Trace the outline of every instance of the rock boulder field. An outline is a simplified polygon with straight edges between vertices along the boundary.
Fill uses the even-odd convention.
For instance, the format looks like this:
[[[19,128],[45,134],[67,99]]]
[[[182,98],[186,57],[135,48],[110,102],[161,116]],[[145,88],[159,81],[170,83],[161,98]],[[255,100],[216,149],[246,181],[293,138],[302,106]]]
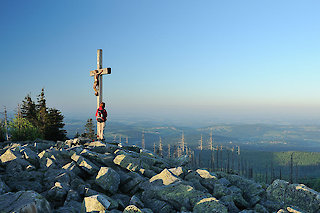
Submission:
[[[302,184],[291,184],[282,180],[276,180],[271,184],[264,187],[252,180],[238,175],[219,172],[210,172],[204,169],[190,169],[187,156],[173,159],[163,158],[147,150],[134,146],[97,141],[92,142],[84,138],[77,138],[71,140],[55,142],[42,140],[18,142],[4,142],[0,144],[0,212],[35,213],[66,213],[107,212],[116,213],[120,212],[165,213],[177,212],[218,213],[244,213],[255,212],[259,213],[276,212],[301,212],[320,213],[320,194]]]

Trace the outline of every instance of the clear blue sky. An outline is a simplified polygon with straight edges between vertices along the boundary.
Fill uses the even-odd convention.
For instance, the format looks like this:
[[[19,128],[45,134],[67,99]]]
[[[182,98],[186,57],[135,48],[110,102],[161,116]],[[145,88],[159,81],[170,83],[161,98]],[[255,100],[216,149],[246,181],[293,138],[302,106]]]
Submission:
[[[34,99],[41,89],[45,88],[49,107],[55,107],[68,117],[86,117],[95,111],[96,101],[92,87],[93,79],[88,72],[96,68],[96,52],[99,48],[103,49],[103,67],[112,67],[112,75],[104,76],[104,96],[111,118],[136,116],[201,119],[206,118],[219,121],[230,118],[240,121],[248,118],[274,121],[294,118],[309,119],[320,119],[320,1],[269,0],[261,1],[252,0],[208,1],[169,0],[155,1],[129,0],[117,1],[57,0],[53,1],[15,0],[0,0],[0,92],[1,112],[4,106],[13,111],[29,92]]]

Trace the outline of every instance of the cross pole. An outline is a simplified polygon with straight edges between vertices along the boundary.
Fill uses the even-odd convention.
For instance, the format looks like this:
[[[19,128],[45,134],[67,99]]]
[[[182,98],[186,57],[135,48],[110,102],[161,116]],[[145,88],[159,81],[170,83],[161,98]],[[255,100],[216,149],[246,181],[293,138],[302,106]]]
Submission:
[[[97,108],[99,108],[100,104],[101,103],[103,98],[102,93],[102,75],[109,74],[111,74],[111,68],[102,68],[102,49],[98,49],[97,52],[97,70],[94,70],[90,71],[90,76],[95,76],[96,72],[100,73],[100,75],[98,77],[99,84],[98,85],[98,89],[97,104]],[[97,124],[97,134],[99,131],[99,127]]]

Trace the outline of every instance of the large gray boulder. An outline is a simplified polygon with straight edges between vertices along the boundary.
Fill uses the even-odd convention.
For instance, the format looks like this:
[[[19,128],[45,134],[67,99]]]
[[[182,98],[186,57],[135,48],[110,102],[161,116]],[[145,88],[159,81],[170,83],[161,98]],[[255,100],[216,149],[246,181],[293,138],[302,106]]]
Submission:
[[[197,169],[196,171],[192,171],[185,176],[185,180],[192,181],[192,179],[200,180],[198,181],[206,188],[211,191],[213,190],[214,185],[218,180],[218,179],[214,173],[210,173],[209,171],[202,169]]]
[[[68,185],[60,183],[61,182],[56,182],[54,186],[48,191],[47,196],[49,200],[54,201],[58,201],[63,203],[67,195],[70,188]]]
[[[99,168],[97,166],[87,159],[83,157],[82,156],[75,153],[71,156],[71,159],[75,161],[79,167],[88,173],[92,175],[96,174],[98,172]]]
[[[143,176],[142,176],[135,172],[129,172],[126,179],[121,180],[120,187],[119,187],[121,191],[125,193],[134,194],[139,190],[141,189],[144,182],[148,180],[148,179]]]
[[[108,200],[106,196],[99,194],[98,195],[94,195],[89,197],[85,197],[82,203],[81,211],[80,211],[81,213],[94,212],[106,212],[109,208],[111,204],[112,203]]]
[[[153,198],[144,198],[143,200],[146,208],[147,207],[150,208],[153,212],[158,213],[167,213],[176,212],[176,211],[173,206],[172,206],[168,203],[164,201]]]
[[[228,212],[231,213],[236,213],[240,212],[239,208],[236,206],[233,200],[233,197],[230,195],[226,195],[228,196],[225,196],[219,199],[219,200],[222,204],[228,208]]]
[[[36,192],[32,191],[21,191],[14,193],[10,192],[2,195],[0,195],[0,212],[30,212],[45,213],[49,213],[51,212],[51,208],[49,202],[41,195]]]
[[[69,202],[64,205],[65,206],[59,207],[60,208],[54,210],[53,213],[79,213],[79,212],[81,209],[82,204],[81,202],[73,201],[71,202]]]
[[[4,180],[11,190],[16,191],[20,191],[31,190],[35,191],[39,193],[43,192],[44,188],[42,184],[43,180],[43,173],[38,171],[20,171],[18,172],[12,173],[8,173],[4,176]],[[16,166],[16,168],[17,168],[19,164],[12,164],[12,166]],[[14,163],[16,161],[13,161],[8,164]]]
[[[120,177],[118,173],[111,168],[105,167],[101,167],[96,177],[95,181],[100,187],[109,192],[113,194],[117,192],[119,184],[120,184]]]
[[[93,151],[87,150],[89,149],[85,149],[81,151],[80,155],[81,155],[89,159],[99,163],[105,166],[111,167],[109,166],[114,166],[113,160],[115,156],[114,155],[114,154],[107,153],[101,154]]]
[[[139,208],[134,205],[130,205],[128,206],[124,209],[123,213],[142,213],[142,212]]]
[[[76,162],[72,161],[72,162],[66,164],[61,168],[63,169],[70,173],[71,173],[77,176],[78,175],[82,172],[81,171],[79,167],[77,166]]]
[[[56,182],[59,181],[59,177],[61,177],[61,175],[65,174],[65,170],[61,169],[49,169],[44,173],[43,177],[44,187],[48,189],[48,190],[55,185]],[[63,177],[63,179],[66,179],[66,177]],[[65,182],[64,180],[63,182]]]
[[[139,159],[138,158],[134,158],[129,155],[125,154],[120,154],[115,157],[113,161],[114,163],[115,164],[120,166],[121,167],[130,171],[139,171],[140,167],[140,163],[141,163]]]
[[[296,206],[304,211],[313,213],[320,212],[320,193],[313,190],[302,184],[289,184],[289,182],[282,180],[275,180],[267,189],[267,195],[268,199],[275,201],[279,201],[285,206]]]
[[[54,159],[46,157],[41,157],[39,163],[40,161],[40,168],[43,169],[48,169],[57,168],[55,169],[59,168],[59,165],[55,162],[58,162]]]
[[[142,197],[144,201],[146,197],[147,198],[151,199],[153,198],[164,201],[172,205],[176,210],[180,210],[182,206],[189,210],[192,210],[195,204],[204,198],[207,198],[212,197],[209,193],[205,193],[194,189],[192,186],[183,184],[181,182],[177,182],[166,186],[160,186],[150,187],[143,192],[143,196]]]
[[[112,199],[118,202],[119,207],[122,209],[123,209],[127,206],[129,205],[131,199],[130,196],[123,194],[115,194],[111,196]]]
[[[13,151],[9,149],[7,149],[0,157],[0,161],[3,165],[4,164],[8,162],[12,161],[18,158],[21,158],[22,157],[20,153],[15,151]]]
[[[5,193],[9,191],[10,189],[1,179],[0,177],[0,195]]]
[[[27,147],[23,147],[20,151],[20,153],[24,156],[24,160],[25,159],[35,166],[38,166],[39,164],[39,158],[36,152],[32,151],[31,149]]]
[[[180,181],[180,179],[169,170],[168,169],[164,169],[162,172],[152,177],[150,180],[151,183],[155,181],[160,181],[160,183],[164,185],[168,185],[178,181]]]
[[[213,197],[209,197],[211,198],[206,198],[202,199],[196,203],[193,209],[193,212],[196,213],[227,213],[228,211],[228,209],[215,198]]]
[[[265,191],[260,184],[253,181],[254,180],[247,179],[241,176],[237,175],[227,175],[226,178],[231,184],[237,187],[242,190],[243,197],[249,204],[250,206],[254,206],[259,202],[260,202],[262,197],[265,195]]]
[[[185,168],[180,166],[179,167],[171,168],[169,170],[171,173],[181,178],[184,178],[187,172]]]
[[[135,195],[133,195],[130,200],[130,204],[133,205],[137,206],[139,208],[144,208],[144,205],[142,201]]]
[[[139,153],[141,152],[141,148],[137,146],[133,145],[126,145],[121,147],[122,149],[134,152]]]
[[[92,151],[95,152],[103,154],[108,153],[112,153],[117,149],[120,147],[113,145],[112,145],[108,143],[105,143],[100,141],[96,141],[94,142],[86,143],[86,147]]]

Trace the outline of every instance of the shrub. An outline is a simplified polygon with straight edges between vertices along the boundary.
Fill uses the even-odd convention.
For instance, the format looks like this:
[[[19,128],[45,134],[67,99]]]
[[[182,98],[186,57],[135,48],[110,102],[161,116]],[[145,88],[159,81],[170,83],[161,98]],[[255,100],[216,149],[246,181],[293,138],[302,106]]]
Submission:
[[[37,138],[43,138],[39,130],[31,124],[28,120],[24,118],[16,117],[9,124],[10,132],[12,141],[16,141],[33,140]]]

